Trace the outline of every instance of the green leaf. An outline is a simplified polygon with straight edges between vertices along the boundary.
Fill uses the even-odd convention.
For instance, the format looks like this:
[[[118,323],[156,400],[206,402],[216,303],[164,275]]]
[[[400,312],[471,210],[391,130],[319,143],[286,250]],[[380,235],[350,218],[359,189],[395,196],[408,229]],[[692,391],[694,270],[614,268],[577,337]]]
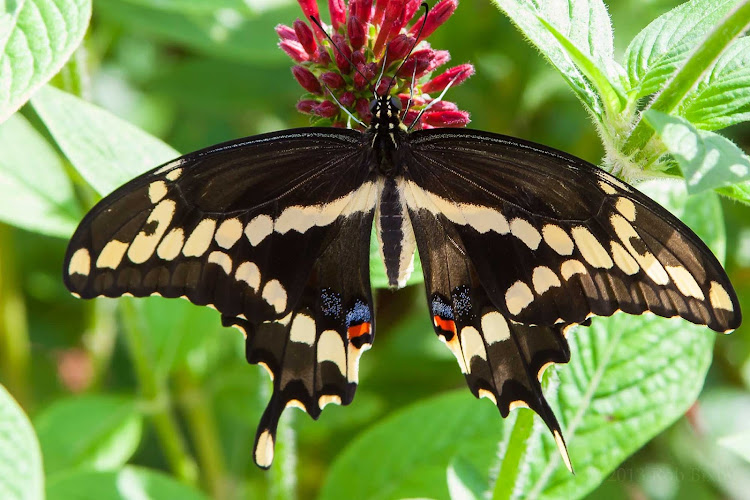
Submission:
[[[50,479],[46,490],[47,500],[133,500],[137,499],[164,500],[178,499],[183,500],[209,500],[202,493],[160,472],[140,467],[127,466],[117,471],[87,471],[83,470],[57,475]]]
[[[456,457],[486,477],[504,432],[498,410],[487,401],[476,402],[466,389],[414,404],[405,410],[392,415],[381,423],[370,428],[356,439],[336,458],[322,487],[320,499],[356,498],[370,500],[400,498],[449,498],[447,472]],[[352,474],[362,464],[367,464],[367,474]],[[459,378],[457,369],[454,375],[458,383]]]
[[[39,414],[34,423],[38,433],[45,460],[45,469],[48,475],[68,469],[84,467],[99,470],[114,469],[126,463],[134,453],[140,441],[142,429],[142,417],[133,399],[122,397],[92,395],[58,400]]]
[[[149,8],[180,14],[187,12],[197,14],[208,15],[222,9],[228,9],[236,11],[239,13],[252,13],[254,10],[252,4],[260,3],[256,0],[126,0],[130,3]]]
[[[519,29],[543,54],[562,75],[579,98],[594,116],[601,117],[603,113],[602,96],[609,101],[616,92],[623,71],[613,59],[613,36],[610,21],[604,4],[599,0],[586,0],[571,2],[560,0],[541,2],[533,2],[529,0],[493,0],[497,7],[505,13]]]
[[[6,122],[0,124],[0,175],[0,220],[31,231],[35,231],[52,236],[69,237],[81,216],[81,212],[74,196],[72,186],[61,161],[57,153],[22,115],[12,115]]]
[[[750,464],[750,431],[744,431],[719,438],[718,443],[722,446],[730,450],[742,458]]]
[[[149,7],[124,0],[103,0],[97,4],[100,14],[110,22],[125,25],[134,32],[143,33],[169,43],[175,43],[217,58],[244,61],[283,64],[288,64],[289,58],[277,47],[278,37],[272,27],[280,23],[289,24],[301,14],[299,7],[289,0],[264,4],[269,8],[260,14],[250,16],[237,10],[225,9],[216,10],[213,16],[204,13],[185,11],[180,12]]]
[[[738,0],[694,0],[682,4],[654,20],[633,39],[626,51],[625,58],[629,88],[628,93],[632,101],[659,91],[695,48],[706,36],[723,16],[736,4]]]
[[[727,139],[713,132],[698,130],[685,119],[650,110],[644,116],[657,132],[668,151],[677,161],[686,179],[688,192],[695,193],[719,187],[725,187],[750,180],[750,159],[735,145]]]
[[[487,484],[486,480],[483,476],[473,465],[463,458],[457,457],[449,466],[447,472],[447,482],[451,500],[479,500],[484,498],[487,488]]]
[[[134,303],[141,312],[140,316],[146,323],[146,327],[156,363],[160,376],[166,376],[173,368],[186,362],[191,355],[205,356],[206,342],[212,340],[212,336],[229,335],[241,335],[234,329],[226,329],[221,326],[220,316],[216,311],[203,307],[198,307],[185,300],[176,300],[157,297],[151,297]]]
[[[721,194],[735,200],[748,204],[750,204],[750,183],[742,183],[722,188],[718,188],[716,191]]]
[[[7,500],[43,500],[44,478],[41,455],[39,445],[30,422],[22,409],[4,387],[0,386],[0,498]]]
[[[45,83],[60,70],[82,40],[88,26],[91,12],[91,0],[18,0],[3,2],[4,7],[0,13],[0,123],[26,102],[35,90]]]
[[[48,86],[41,89],[32,99],[32,104],[55,140],[71,163],[86,181],[102,195],[109,193],[125,182],[142,173],[178,156],[176,151],[161,141],[129,123],[96,106],[53,87]]]
[[[719,129],[750,120],[750,38],[746,37],[738,40],[729,47],[719,58],[695,91],[688,97],[686,105],[680,110],[680,114],[698,128],[706,130],[714,130]]]

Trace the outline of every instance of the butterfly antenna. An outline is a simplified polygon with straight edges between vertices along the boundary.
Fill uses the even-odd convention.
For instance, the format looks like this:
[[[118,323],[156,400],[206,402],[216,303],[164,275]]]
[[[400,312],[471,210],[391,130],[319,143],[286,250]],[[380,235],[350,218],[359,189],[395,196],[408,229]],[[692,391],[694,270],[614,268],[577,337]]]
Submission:
[[[328,86],[324,85],[325,88],[328,92],[331,97],[343,112],[348,115],[348,117],[356,122],[360,125],[366,128],[367,126],[366,124],[354,116],[347,108],[342,105]]]
[[[316,25],[330,42],[335,50],[344,58],[365,81],[370,81],[356,66],[352,61],[337,45],[332,38],[323,27],[317,18],[311,15],[310,17],[311,21]]]
[[[446,85],[445,89],[441,92],[437,98],[433,100],[421,110],[415,119],[412,123],[408,128],[409,131],[418,123],[424,113],[430,109],[434,105],[441,101],[446,93],[457,80],[462,77],[465,71],[458,74]]]
[[[388,88],[389,89],[392,87],[398,73],[405,64],[419,42],[420,37],[423,30],[424,29],[429,11],[429,7],[427,3],[423,2],[421,6],[425,11],[423,18],[422,23],[418,31],[414,42],[406,55],[401,63],[396,70],[389,83]],[[416,64],[415,69],[416,71]],[[386,53],[387,56],[387,50]]]

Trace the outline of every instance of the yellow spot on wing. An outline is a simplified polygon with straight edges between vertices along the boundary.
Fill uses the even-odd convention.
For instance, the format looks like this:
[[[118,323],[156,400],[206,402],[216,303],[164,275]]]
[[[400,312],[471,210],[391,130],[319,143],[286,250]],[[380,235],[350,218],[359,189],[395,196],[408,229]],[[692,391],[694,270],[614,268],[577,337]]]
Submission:
[[[208,258],[208,262],[216,264],[220,266],[224,272],[228,275],[232,272],[232,261],[230,257],[225,253],[218,251],[214,251],[209,254]]]
[[[264,286],[262,293],[262,298],[273,307],[276,312],[279,313],[283,312],[286,308],[287,304],[287,295],[286,291],[279,281],[275,279],[273,279]]]
[[[237,267],[235,274],[235,279],[239,281],[244,281],[251,288],[255,291],[257,291],[260,285],[261,279],[260,270],[256,264],[248,261],[249,262],[244,262]]]
[[[510,336],[510,331],[507,321],[503,315],[496,311],[492,311],[483,315],[481,321],[481,325],[485,340],[490,344],[507,340]]]
[[[518,314],[520,312],[533,301],[533,295],[528,285],[520,281],[517,281],[507,289],[505,296],[506,305],[510,313],[514,315]]]
[[[255,462],[261,467],[268,468],[272,464],[274,456],[274,442],[273,438],[268,430],[264,430],[259,437],[254,453]]]
[[[182,251],[186,257],[200,257],[207,251],[212,241],[217,222],[213,219],[203,219],[197,225],[188,238]]]
[[[111,240],[104,247],[98,257],[96,263],[96,268],[105,268],[116,269],[121,262],[128,248],[128,244],[117,240]]]
[[[587,269],[579,260],[571,259],[564,262],[561,266],[561,275],[565,280],[569,280],[573,275],[578,274],[587,274]]]
[[[681,293],[686,296],[691,296],[701,300],[705,299],[704,293],[690,272],[682,266],[665,266],[666,270]]]
[[[519,239],[531,249],[536,250],[541,242],[542,237],[538,231],[527,221],[523,219],[517,218],[510,221],[510,226],[511,234]]]
[[[225,249],[229,249],[241,238],[243,226],[237,217],[223,221],[219,226],[214,237],[219,246]]]
[[[709,293],[709,299],[713,308],[726,310],[732,312],[734,309],[730,296],[724,287],[716,281],[712,281]]]
[[[542,232],[543,237],[546,243],[556,252],[561,255],[571,255],[574,249],[574,243],[565,231],[558,226],[552,224],[548,224],[543,227]]]
[[[561,286],[561,282],[555,273],[549,268],[545,266],[539,266],[534,269],[532,277],[532,282],[536,293],[540,295],[552,288]]]
[[[85,276],[89,276],[91,260],[89,251],[85,248],[80,248],[75,252],[71,258],[68,269],[68,274],[70,275],[77,274]]]
[[[593,267],[609,269],[613,266],[613,262],[610,256],[602,245],[588,229],[582,226],[579,226],[572,229],[572,235],[584,259]]]
[[[182,249],[184,241],[184,232],[182,228],[173,228],[164,238],[157,248],[157,256],[163,260],[170,261],[177,257]]]

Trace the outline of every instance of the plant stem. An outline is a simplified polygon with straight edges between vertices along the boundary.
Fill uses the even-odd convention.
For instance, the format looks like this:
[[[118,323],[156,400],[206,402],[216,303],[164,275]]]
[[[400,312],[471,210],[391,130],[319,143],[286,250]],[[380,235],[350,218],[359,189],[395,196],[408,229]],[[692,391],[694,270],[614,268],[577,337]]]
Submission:
[[[745,0],[730,12],[714,29],[686,60],[684,64],[674,75],[650,105],[648,109],[652,109],[666,113],[672,113],[681,103],[685,97],[699,82],[706,70],[710,68],[726,47],[750,25],[750,0]],[[623,146],[623,151],[629,155],[641,150],[649,141],[655,132],[647,122],[642,119],[644,111],[638,123]]]
[[[13,235],[12,228],[0,223],[0,363],[8,388],[20,405],[28,409],[31,404],[31,390],[29,386],[30,343],[24,298],[20,292],[16,271],[18,261],[14,252]]]
[[[296,450],[296,438],[293,426],[294,412],[288,412],[285,418],[281,418],[278,425],[274,465],[269,472],[270,476],[269,491],[268,498],[272,500],[292,500],[296,499],[296,467],[297,463]]]
[[[187,484],[195,485],[197,478],[197,468],[195,462],[189,453],[175,417],[172,411],[169,394],[164,380],[157,377],[157,371],[149,349],[146,333],[138,320],[138,314],[132,301],[124,297],[121,301],[121,309],[125,336],[128,347],[142,395],[147,404],[147,408],[169,465],[176,477]]]
[[[213,413],[210,405],[201,386],[189,369],[184,367],[176,372],[175,380],[178,392],[178,397],[185,416],[188,428],[195,444],[197,459],[207,488],[214,500],[220,500],[230,498],[231,484],[227,475],[225,463]]]
[[[505,454],[502,460],[501,467],[495,485],[493,493],[492,500],[504,500],[511,499],[515,490],[518,479],[521,472],[521,463],[527,451],[530,437],[533,429],[533,411],[526,409],[520,409],[514,424]]]

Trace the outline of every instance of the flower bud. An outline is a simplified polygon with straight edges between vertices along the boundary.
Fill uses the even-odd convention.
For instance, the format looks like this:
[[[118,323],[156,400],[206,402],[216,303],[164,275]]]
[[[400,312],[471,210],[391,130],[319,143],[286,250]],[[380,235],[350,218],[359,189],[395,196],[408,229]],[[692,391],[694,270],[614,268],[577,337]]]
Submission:
[[[424,39],[428,37],[454,13],[458,4],[458,0],[441,0],[430,10],[424,23],[424,27],[420,35],[420,39]],[[420,29],[423,22],[424,16],[422,16],[411,26],[410,33],[415,35]]]
[[[323,117],[327,118],[331,118],[337,115],[339,111],[339,109],[337,105],[331,101],[326,100],[319,103],[315,108],[315,113]]]
[[[422,120],[425,124],[437,127],[464,127],[470,122],[469,113],[464,111],[457,110],[449,111],[444,111],[432,112],[431,110],[423,114]]]
[[[364,52],[360,50],[352,53],[351,62],[356,66],[358,66],[365,63],[366,59]]]
[[[422,86],[422,92],[428,93],[433,92],[442,92],[451,81],[453,86],[459,85],[475,73],[474,67],[470,64],[463,64],[461,65],[450,68],[443,73],[433,78]]]
[[[418,77],[427,71],[435,55],[435,51],[431,49],[424,49],[413,52],[407,59],[399,71],[397,76],[404,78],[411,78],[413,74]]]
[[[432,56],[430,60],[427,68],[424,73],[428,73],[450,61],[450,52],[446,50],[432,50]],[[421,76],[419,73],[417,76]]]
[[[421,4],[422,0],[407,0],[404,10],[405,10],[405,18],[407,21],[411,19],[419,8]]]
[[[283,40],[277,45],[295,61],[298,62],[304,62],[309,60],[309,56],[300,43],[295,41],[289,40]]]
[[[337,48],[334,49],[334,55],[337,67],[342,74],[348,74],[351,68],[349,61],[352,55],[351,49],[342,35],[338,34],[334,34],[332,38]]]
[[[325,72],[319,77],[320,82],[326,86],[331,89],[337,89],[343,87],[346,83],[340,74],[333,72]]]
[[[309,20],[311,16],[315,18],[320,21],[320,17],[317,2],[316,0],[297,0],[302,10],[305,15],[305,19]],[[325,39],[325,34],[316,26],[318,25],[313,25],[314,32],[316,37],[321,40]]]
[[[389,63],[403,59],[413,47],[415,42],[414,38],[405,34],[399,34],[388,44],[387,53]]]
[[[343,0],[329,0],[328,3],[331,16],[332,24],[334,31],[338,31],[341,25],[345,24],[346,18],[346,8]]]
[[[356,97],[353,92],[349,91],[346,92],[345,92],[339,97],[339,101],[343,106],[348,108],[352,106],[355,102],[356,101]]]
[[[304,22],[298,19],[293,24],[295,33],[300,43],[304,49],[310,56],[314,55],[317,47],[313,33],[309,26]]]
[[[329,54],[327,49],[321,45],[319,45],[317,50],[313,58],[315,62],[325,66],[329,65],[331,62],[331,58]]]
[[[308,114],[313,114],[315,107],[318,105],[318,101],[310,99],[303,99],[298,102],[296,106],[297,110],[303,113]]]
[[[322,89],[318,81],[313,73],[304,67],[298,65],[293,67],[292,70],[293,75],[300,85],[309,92],[316,94],[322,94]]]
[[[356,103],[356,111],[359,116],[365,123],[369,123],[372,117],[370,110],[370,102],[364,98],[359,98]]]
[[[371,20],[372,16],[372,8],[373,0],[349,0],[349,17],[353,16],[356,17],[365,25]]]
[[[276,25],[275,30],[279,37],[283,40],[291,40],[297,42],[299,41],[295,32],[293,28],[282,24]]]
[[[351,47],[355,50],[359,50],[364,45],[366,38],[365,26],[354,16],[350,16],[347,25],[347,31]]]

